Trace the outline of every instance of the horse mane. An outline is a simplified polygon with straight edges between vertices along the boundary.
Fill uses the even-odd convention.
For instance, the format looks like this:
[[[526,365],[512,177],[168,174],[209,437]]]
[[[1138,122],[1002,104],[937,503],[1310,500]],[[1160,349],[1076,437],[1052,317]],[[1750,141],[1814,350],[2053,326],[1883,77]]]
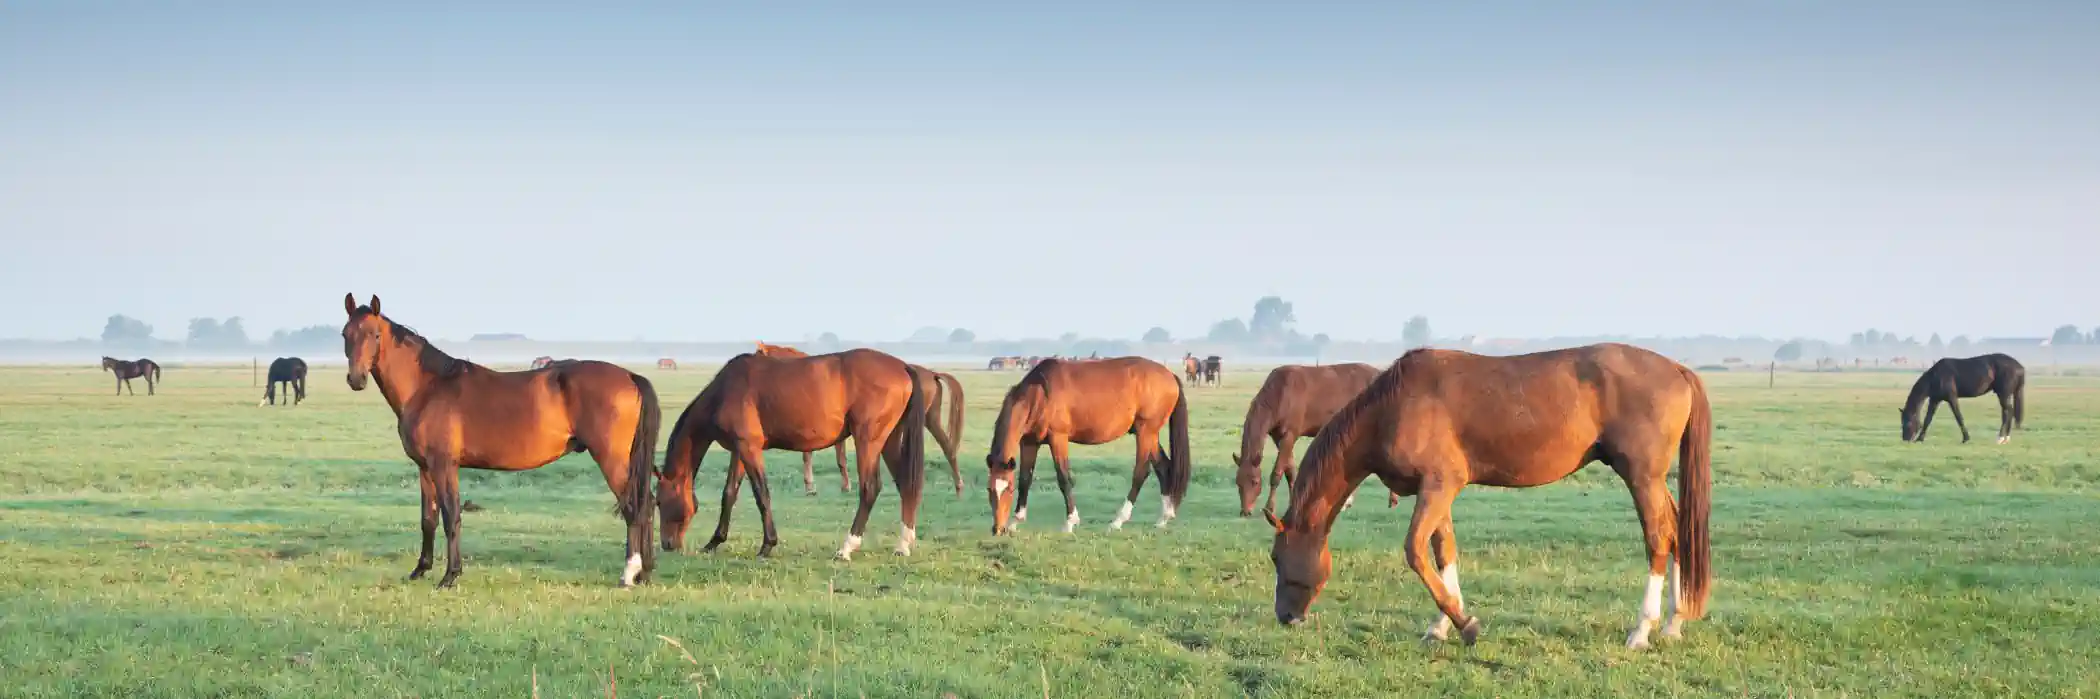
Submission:
[[[1427,348],[1416,348],[1405,353],[1381,373],[1323,426],[1303,456],[1299,466],[1299,482],[1309,484],[1323,480],[1331,467],[1327,462],[1344,454],[1357,438],[1357,422],[1373,408],[1393,398],[1403,388],[1401,367],[1420,353],[1426,352]],[[1298,512],[1294,494],[1291,509],[1287,512],[1287,516]],[[1337,506],[1329,515],[1340,512]]]
[[[440,350],[426,338],[412,328],[382,314],[377,316],[388,325],[390,333],[396,345],[406,347],[412,344],[418,347],[416,359],[419,366],[425,373],[437,377],[448,377],[463,373],[477,366],[470,362],[456,358]],[[361,306],[358,310],[365,313],[373,313],[368,306]]]

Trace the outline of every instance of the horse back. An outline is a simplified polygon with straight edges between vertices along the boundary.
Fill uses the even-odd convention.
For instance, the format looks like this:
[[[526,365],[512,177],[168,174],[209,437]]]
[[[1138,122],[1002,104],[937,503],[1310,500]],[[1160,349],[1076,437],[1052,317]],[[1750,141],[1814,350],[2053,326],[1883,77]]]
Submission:
[[[706,426],[719,433],[764,440],[768,448],[808,450],[829,446],[856,422],[900,415],[912,389],[913,373],[900,359],[873,350],[856,349],[843,352],[801,357],[784,357],[750,354],[737,357],[724,369],[696,401],[704,403]]]
[[[1023,381],[1040,383],[1044,390],[1036,393],[1050,402],[1038,413],[1074,441],[1085,444],[1106,443],[1129,433],[1140,424],[1164,425],[1180,398],[1180,382],[1175,374],[1159,363],[1139,357],[1116,357],[1090,361],[1046,360]]]

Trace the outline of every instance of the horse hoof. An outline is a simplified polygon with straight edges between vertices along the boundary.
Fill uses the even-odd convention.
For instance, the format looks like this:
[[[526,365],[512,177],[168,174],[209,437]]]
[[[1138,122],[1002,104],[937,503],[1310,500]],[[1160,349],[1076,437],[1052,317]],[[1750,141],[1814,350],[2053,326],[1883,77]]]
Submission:
[[[1650,641],[1645,638],[1636,637],[1628,639],[1627,649],[1637,651],[1646,650],[1651,647]]]
[[[1482,627],[1481,620],[1477,616],[1468,620],[1459,633],[1465,645],[1470,646],[1475,644]]]
[[[844,562],[850,562],[852,559],[852,553],[843,550],[836,552],[835,559]]]
[[[428,569],[416,569],[406,576],[405,581],[414,581],[422,579],[425,575]]]
[[[459,572],[449,572],[440,580],[436,586],[437,589],[449,589],[455,587]]]

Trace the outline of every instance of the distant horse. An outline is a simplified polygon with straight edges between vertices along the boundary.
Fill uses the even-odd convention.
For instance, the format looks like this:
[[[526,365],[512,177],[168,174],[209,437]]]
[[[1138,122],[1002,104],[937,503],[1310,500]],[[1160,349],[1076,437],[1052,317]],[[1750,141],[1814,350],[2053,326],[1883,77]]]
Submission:
[[[1207,384],[1215,386],[1221,384],[1222,360],[1217,354],[1206,357],[1203,363],[1204,380]]]
[[[1917,379],[1900,411],[1903,440],[1922,442],[1939,403],[1943,401],[1949,406],[1965,443],[1971,439],[1956,399],[1978,397],[1987,392],[1995,394],[2001,406],[2001,422],[1997,444],[2008,443],[2014,426],[2024,427],[2024,366],[2009,355],[1995,353],[1967,358],[1944,358],[1937,361]]]
[[[949,462],[957,496],[963,494],[963,484],[959,468],[959,439],[963,427],[964,397],[960,383],[955,376],[912,364],[922,384],[920,388],[929,398],[926,404],[926,426]],[[754,355],[789,358],[808,357],[806,353],[789,346],[767,344],[760,341]],[[850,491],[849,469],[843,440],[832,446],[841,481],[841,493]],[[813,451],[804,451],[803,458],[805,491],[807,495],[817,495],[817,490],[814,484]],[[945,388],[948,406],[945,424],[941,421]]]
[[[1476,641],[1481,621],[1465,614],[1458,582],[1457,550],[1451,516],[1452,500],[1465,485],[1531,488],[1561,480],[1592,460],[1607,463],[1628,484],[1644,531],[1649,567],[1646,593],[1627,646],[1644,649],[1662,616],[1665,582],[1671,592],[1672,614],[1662,631],[1666,638],[1678,637],[1684,621],[1703,617],[1711,586],[1709,536],[1712,415],[1703,382],[1689,369],[1653,352],[1622,344],[1610,343],[1522,355],[1493,357],[1452,350],[1417,349],[1407,352],[1324,426],[1310,445],[1283,519],[1266,513],[1276,532],[1271,554],[1276,573],[1275,614],[1285,625],[1300,623],[1329,578],[1330,562],[1327,540],[1344,496],[1373,474],[1395,491],[1416,494],[1416,506],[1405,544],[1406,558],[1441,610],[1424,640],[1444,640],[1455,622],[1466,644]],[[1673,501],[1667,485],[1671,451],[1680,461],[1678,502]]]
[[[671,358],[661,358],[657,363],[657,368],[661,370],[676,370],[678,367],[677,363]]]
[[[420,579],[432,566],[434,533],[441,518],[447,538],[447,569],[437,587],[452,587],[461,571],[459,468],[517,471],[535,469],[573,452],[589,452],[599,466],[629,528],[621,586],[645,582],[654,567],[654,552],[648,547],[649,512],[647,508],[649,481],[660,420],[656,391],[647,379],[606,362],[566,360],[533,372],[498,372],[445,354],[414,331],[382,315],[378,297],[361,307],[347,293],[344,300],[348,321],[344,329],[349,388],[362,391],[370,377],[396,415],[403,448],[420,469],[422,551],[408,579]]]
[[[1199,385],[1203,370],[1203,363],[1191,353],[1184,356],[1183,361],[1184,385]]]
[[[281,357],[274,360],[268,370],[265,395],[263,400],[258,402],[258,407],[266,404],[275,405],[277,384],[284,383],[290,393],[286,405],[295,405],[303,401],[306,394],[304,383],[307,375],[307,365],[302,359],[295,357]]]
[[[996,422],[987,459],[994,534],[1010,532],[1019,521],[1025,520],[1034,464],[1041,445],[1049,445],[1067,508],[1065,531],[1070,533],[1080,521],[1073,495],[1068,445],[1072,443],[1091,445],[1105,444],[1127,434],[1137,435],[1131,489],[1110,528],[1119,530],[1130,517],[1145,480],[1155,470],[1159,474],[1162,503],[1161,528],[1174,519],[1191,477],[1187,398],[1179,381],[1167,367],[1146,358],[1123,357],[1083,362],[1048,360],[1034,368],[1006,393]],[[1158,440],[1162,426],[1169,430],[1172,450],[1164,455]],[[1012,482],[1018,469],[1018,487]]]
[[[913,546],[924,471],[925,396],[915,368],[888,354],[866,348],[810,357],[790,358],[743,354],[731,359],[677,419],[666,454],[658,496],[664,549],[677,550],[698,507],[693,488],[697,470],[711,444],[719,442],[733,455],[723,487],[719,526],[704,549],[711,552],[727,539],[735,498],[747,473],[753,481],[753,496],[762,519],[764,536],[758,555],[767,556],[778,542],[763,458],[764,449],[810,452],[852,438],[856,452],[861,496],[858,511],[838,557],[847,560],[859,549],[868,519],[881,490],[877,444],[901,494],[903,526],[896,553],[909,556]]]
[[[544,368],[553,363],[554,359],[550,356],[541,356],[534,359],[531,363],[530,368],[535,370]]]
[[[1274,443],[1278,452],[1268,480],[1270,491],[1266,509],[1272,509],[1279,484],[1294,483],[1296,469],[1293,460],[1294,443],[1300,438],[1314,436],[1329,419],[1374,380],[1380,370],[1367,363],[1349,363],[1323,366],[1286,365],[1272,369],[1250,404],[1242,428],[1242,447],[1232,458],[1237,470],[1236,480],[1242,505],[1240,516],[1250,516],[1262,487],[1260,471],[1264,438]],[[1397,505],[1398,493],[1389,496],[1389,505]],[[1353,491],[1343,505],[1344,510],[1353,503]]]
[[[989,359],[986,369],[989,371],[998,371],[1006,369],[1006,358],[996,356]]]
[[[144,378],[149,385],[149,396],[155,395],[155,386],[161,375],[161,369],[158,364],[149,359],[143,358],[131,361],[119,360],[104,356],[101,363],[101,369],[113,372],[117,382],[117,394],[121,395],[128,391],[135,396],[135,390],[131,388],[130,380],[134,378]]]

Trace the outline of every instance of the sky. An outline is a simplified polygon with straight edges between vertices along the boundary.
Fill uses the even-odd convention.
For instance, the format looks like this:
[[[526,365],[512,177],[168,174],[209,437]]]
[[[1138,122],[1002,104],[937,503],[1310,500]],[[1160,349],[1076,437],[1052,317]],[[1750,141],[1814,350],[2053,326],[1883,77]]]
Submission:
[[[192,316],[242,316],[250,332],[342,321],[342,294],[379,295],[389,316],[441,338],[510,331],[542,339],[801,340],[829,330],[851,339],[896,340],[923,326],[971,328],[980,337],[1136,337],[1155,324],[1187,337],[1273,293],[1292,301],[1301,331],[1395,340],[1409,315],[1428,315],[1438,336],[1727,335],[1842,337],[1862,329],[2045,337],[2057,324],[2099,324],[2100,2],[1812,1],[1737,3],[1059,3],[186,3],[35,0],[0,3],[0,237],[0,337],[91,338],[113,312],[140,318],[176,338]]]

